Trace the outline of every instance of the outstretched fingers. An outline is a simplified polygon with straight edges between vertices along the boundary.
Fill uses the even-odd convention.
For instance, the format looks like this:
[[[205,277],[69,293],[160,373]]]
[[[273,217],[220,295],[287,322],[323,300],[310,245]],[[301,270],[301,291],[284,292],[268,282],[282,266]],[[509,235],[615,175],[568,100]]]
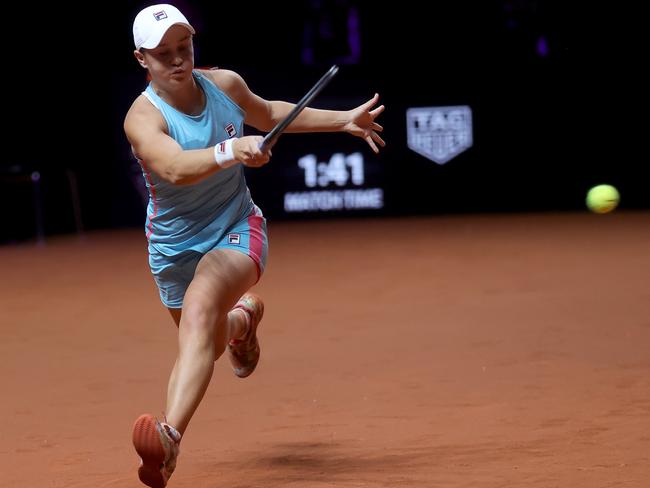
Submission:
[[[385,110],[385,106],[384,105],[380,105],[380,106],[376,108],[369,112],[370,114],[373,118],[374,119],[378,116]]]
[[[379,98],[379,94],[378,93],[374,93],[376,94],[362,106],[365,110],[368,110],[378,102]]]
[[[379,153],[379,146],[384,147],[386,144],[377,132],[383,132],[383,126],[374,121],[385,109],[385,105],[381,105],[373,109],[372,107],[376,105],[379,100],[379,94],[375,93],[373,97],[353,111],[354,115],[350,132],[355,135],[362,137],[375,153]],[[362,130],[361,134],[359,129]]]
[[[377,146],[378,143],[381,147],[385,147],[386,143],[375,131],[370,131],[364,138],[368,144],[375,153],[379,153],[379,149]]]
[[[372,139],[371,136],[366,136],[365,139],[369,146],[370,146],[374,153],[378,154],[379,153],[379,149],[375,143]]]

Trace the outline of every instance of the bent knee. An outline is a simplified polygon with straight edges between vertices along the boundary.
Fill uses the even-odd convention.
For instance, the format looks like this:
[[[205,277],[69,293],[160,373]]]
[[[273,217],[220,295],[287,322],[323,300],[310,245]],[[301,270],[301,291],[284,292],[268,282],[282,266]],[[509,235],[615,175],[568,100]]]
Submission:
[[[220,316],[225,314],[219,312],[213,305],[189,304],[183,308],[182,314],[179,326],[187,332],[192,332],[196,333],[207,332],[211,333],[214,332],[215,326],[220,320]]]

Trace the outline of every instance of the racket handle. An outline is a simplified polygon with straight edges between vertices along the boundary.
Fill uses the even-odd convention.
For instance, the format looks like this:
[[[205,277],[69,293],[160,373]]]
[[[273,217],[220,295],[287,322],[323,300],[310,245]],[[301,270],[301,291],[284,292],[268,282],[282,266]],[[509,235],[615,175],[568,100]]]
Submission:
[[[279,124],[270,132],[265,135],[263,139],[259,144],[259,149],[263,152],[271,149],[276,143],[281,132],[277,131]]]
[[[259,148],[262,152],[266,152],[268,150],[272,147],[271,141],[268,141],[265,137],[259,144]]]

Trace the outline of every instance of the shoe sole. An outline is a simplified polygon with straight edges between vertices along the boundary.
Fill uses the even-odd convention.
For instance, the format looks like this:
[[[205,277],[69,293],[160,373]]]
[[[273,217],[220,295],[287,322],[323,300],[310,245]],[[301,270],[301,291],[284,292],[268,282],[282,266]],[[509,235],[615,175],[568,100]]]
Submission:
[[[165,488],[166,484],[161,472],[161,469],[164,463],[166,455],[160,439],[160,435],[155,418],[150,415],[145,414],[140,416],[136,421],[133,428],[133,443],[135,448],[143,463],[138,470],[138,474],[141,481],[146,485],[152,488]]]

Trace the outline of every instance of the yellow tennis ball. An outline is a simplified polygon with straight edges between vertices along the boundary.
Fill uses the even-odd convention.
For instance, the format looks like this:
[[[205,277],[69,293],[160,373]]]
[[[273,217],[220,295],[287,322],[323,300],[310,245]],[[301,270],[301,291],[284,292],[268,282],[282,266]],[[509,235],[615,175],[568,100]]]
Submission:
[[[586,203],[589,209],[594,212],[600,214],[607,213],[615,209],[618,205],[620,198],[619,192],[614,186],[606,184],[602,184],[593,187],[587,192]]]

